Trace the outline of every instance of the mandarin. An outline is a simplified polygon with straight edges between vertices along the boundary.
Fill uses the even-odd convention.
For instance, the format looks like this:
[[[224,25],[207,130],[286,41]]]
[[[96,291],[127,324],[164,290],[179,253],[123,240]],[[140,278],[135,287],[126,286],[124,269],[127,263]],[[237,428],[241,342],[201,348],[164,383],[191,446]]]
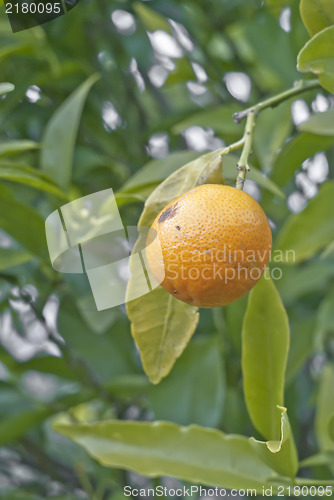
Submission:
[[[272,242],[271,230],[267,217],[258,202],[244,191],[229,186],[214,184],[206,184],[191,189],[167,205],[158,215],[151,226],[156,237],[148,242],[146,249],[147,262],[153,275],[167,291],[179,300],[195,306],[208,308],[226,305],[245,295],[260,279],[269,261]]]

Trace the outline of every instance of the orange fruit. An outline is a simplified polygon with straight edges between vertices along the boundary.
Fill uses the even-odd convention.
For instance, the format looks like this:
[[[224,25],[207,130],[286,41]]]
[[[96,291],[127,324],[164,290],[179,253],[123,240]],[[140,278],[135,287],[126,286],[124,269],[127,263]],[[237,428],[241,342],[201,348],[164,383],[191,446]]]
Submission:
[[[213,307],[226,305],[238,299],[247,293],[261,277],[269,261],[272,242],[271,231],[267,217],[258,202],[244,191],[226,185],[206,184],[192,189],[174,200],[159,213],[151,226],[156,237],[149,236],[146,249],[146,255],[149,268],[154,276],[166,290],[179,300],[198,307]]]

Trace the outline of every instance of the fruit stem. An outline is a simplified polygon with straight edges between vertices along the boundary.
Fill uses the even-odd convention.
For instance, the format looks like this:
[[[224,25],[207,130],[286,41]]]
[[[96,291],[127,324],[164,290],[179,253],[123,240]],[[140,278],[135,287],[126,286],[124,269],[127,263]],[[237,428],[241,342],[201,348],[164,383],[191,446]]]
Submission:
[[[248,163],[248,158],[251,151],[253,130],[255,125],[256,110],[253,108],[248,111],[247,118],[243,140],[244,142],[242,152],[239,161],[237,165],[238,174],[236,182],[236,188],[243,190],[246,174],[246,172],[250,170]]]
[[[276,95],[256,104],[250,108],[234,113],[233,118],[236,123],[240,123],[243,119],[247,117],[251,111],[255,111],[256,114],[267,108],[276,106],[282,102],[298,95],[304,92],[321,87],[317,79],[312,80],[304,80],[296,81],[293,87],[281,93]]]

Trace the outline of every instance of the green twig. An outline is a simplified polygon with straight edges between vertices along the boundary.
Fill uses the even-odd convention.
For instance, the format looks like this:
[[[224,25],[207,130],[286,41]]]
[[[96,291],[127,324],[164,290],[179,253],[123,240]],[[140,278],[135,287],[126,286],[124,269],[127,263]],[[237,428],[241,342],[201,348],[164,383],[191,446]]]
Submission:
[[[235,122],[239,123],[248,116],[248,115],[253,109],[256,114],[263,110],[267,108],[274,107],[283,102],[289,99],[307,91],[320,87],[318,80],[303,80],[295,82],[294,87],[274,96],[256,104],[250,108],[234,113],[233,117]]]
[[[244,135],[244,143],[242,152],[239,161],[237,165],[238,174],[236,182],[236,188],[242,190],[245,182],[246,172],[250,170],[248,164],[248,160],[251,150],[253,129],[255,125],[255,109],[252,109],[248,112],[246,125]]]

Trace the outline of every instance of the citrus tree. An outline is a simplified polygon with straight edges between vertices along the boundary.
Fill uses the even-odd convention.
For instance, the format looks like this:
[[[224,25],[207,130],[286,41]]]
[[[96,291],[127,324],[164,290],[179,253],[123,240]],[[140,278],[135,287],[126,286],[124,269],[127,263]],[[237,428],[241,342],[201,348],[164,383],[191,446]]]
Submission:
[[[13,34],[3,4],[0,23],[0,269],[0,492],[3,499],[113,499],[148,495],[148,487],[161,496],[222,495],[231,489],[237,495],[332,497],[334,485],[334,288],[334,108],[334,0],[247,0],[169,1],[86,1],[52,22]],[[47,222],[51,214],[58,214],[60,231],[54,239],[60,245],[70,235],[65,206],[112,188],[124,227],[139,226],[129,266],[131,272],[123,305],[97,309],[80,245],[70,270],[57,266],[50,250]],[[143,294],[139,290],[151,271],[156,276],[157,253],[147,251],[151,225],[164,245],[162,259],[169,255],[170,238],[181,238],[183,246],[170,246],[208,256],[214,240],[227,238],[229,242],[268,250],[273,239],[270,262],[255,263],[261,273],[242,288],[235,275],[229,281],[229,294],[200,280],[190,294],[186,279],[162,279]],[[82,209],[70,228],[79,231],[89,215]],[[139,277],[136,261],[139,252],[146,269]],[[228,262],[224,255],[226,269],[241,262]],[[104,206],[98,216],[108,217]],[[187,227],[195,236],[187,240]],[[183,209],[176,215],[175,203]]]

